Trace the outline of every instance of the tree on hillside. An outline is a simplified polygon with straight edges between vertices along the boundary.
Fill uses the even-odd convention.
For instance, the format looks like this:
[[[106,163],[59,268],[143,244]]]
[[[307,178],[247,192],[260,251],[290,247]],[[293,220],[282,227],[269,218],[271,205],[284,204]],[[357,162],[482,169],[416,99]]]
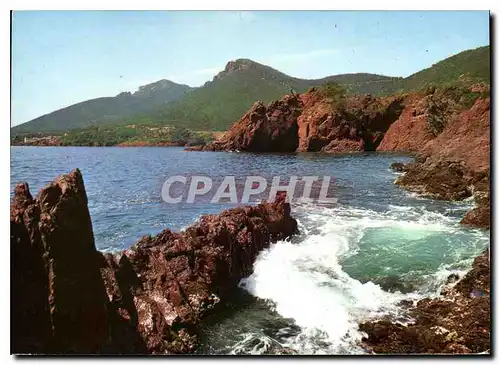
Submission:
[[[321,86],[321,91],[326,98],[330,99],[331,103],[336,107],[342,106],[346,98],[347,91],[345,87],[334,82],[328,82]]]

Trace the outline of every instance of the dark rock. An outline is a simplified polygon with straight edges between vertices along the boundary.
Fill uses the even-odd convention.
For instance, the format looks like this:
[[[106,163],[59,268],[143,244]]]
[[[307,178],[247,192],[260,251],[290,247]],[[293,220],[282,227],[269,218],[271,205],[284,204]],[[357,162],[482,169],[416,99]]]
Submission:
[[[447,278],[446,283],[449,284],[453,283],[459,280],[459,278],[460,278],[458,274],[454,273],[452,274],[450,274]]]
[[[76,170],[67,175],[60,176],[41,191],[36,199],[31,198],[27,184],[17,185],[11,209],[12,317],[12,353],[145,354],[194,353],[198,344],[198,329],[202,320],[227,298],[242,278],[251,274],[256,255],[273,241],[285,238],[297,232],[297,222],[290,216],[290,205],[285,202],[286,195],[279,194],[275,202],[231,209],[216,215],[208,215],[182,233],[175,233],[167,229],[154,237],[146,236],[131,248],[116,254],[103,254],[96,251],[83,180],[80,171]]]
[[[475,258],[472,268],[464,277],[460,282],[456,284],[455,289],[461,293],[465,296],[469,296],[470,293],[474,290],[479,290],[483,292],[490,293],[490,267],[489,250],[486,250],[479,256]]]
[[[55,352],[94,353],[102,351],[108,339],[108,323],[106,305],[107,301],[99,267],[99,256],[95,246],[91,220],[88,209],[85,189],[81,172],[77,169],[69,174],[60,176],[40,191],[37,201],[40,208],[40,219],[39,228],[46,252],[49,283],[49,295],[48,299],[51,315]]]
[[[468,169],[463,162],[451,160],[431,160],[427,159],[425,163],[413,163],[405,165],[406,169],[406,173],[398,178],[395,183],[409,190],[435,199],[450,200],[462,200],[472,195],[470,184],[472,180],[472,174]]]
[[[490,228],[491,218],[490,216],[491,208],[489,192],[487,198],[479,200],[477,207],[474,208],[468,212],[466,214],[460,223],[466,225],[481,228]]]
[[[399,162],[396,162],[391,164],[391,169],[397,172],[404,172],[405,170],[405,166],[404,164]]]
[[[38,229],[39,209],[32,198],[26,183],[15,186],[15,193],[11,207],[10,227],[11,277],[11,353],[23,352],[30,353],[48,353],[51,349],[51,338],[52,334],[48,301],[48,278],[43,255],[43,246]]]

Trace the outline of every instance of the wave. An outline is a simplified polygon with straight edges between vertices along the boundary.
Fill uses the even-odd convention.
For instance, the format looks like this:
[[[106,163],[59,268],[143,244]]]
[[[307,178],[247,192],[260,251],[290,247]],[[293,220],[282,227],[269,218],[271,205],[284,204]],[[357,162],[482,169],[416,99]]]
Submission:
[[[254,296],[268,301],[270,306],[283,317],[292,319],[302,329],[298,335],[287,338],[281,345],[303,354],[351,354],[365,352],[359,345],[362,335],[358,328],[358,323],[378,318],[387,318],[406,324],[410,319],[398,304],[403,300],[415,301],[429,295],[437,296],[451,273],[464,274],[472,262],[473,252],[479,252],[489,241],[482,232],[464,229],[458,225],[456,219],[441,213],[429,211],[420,206],[391,206],[384,212],[341,206],[326,208],[304,204],[295,206],[301,234],[291,240],[280,241],[260,253],[254,265],[254,273],[240,282],[240,286]]]

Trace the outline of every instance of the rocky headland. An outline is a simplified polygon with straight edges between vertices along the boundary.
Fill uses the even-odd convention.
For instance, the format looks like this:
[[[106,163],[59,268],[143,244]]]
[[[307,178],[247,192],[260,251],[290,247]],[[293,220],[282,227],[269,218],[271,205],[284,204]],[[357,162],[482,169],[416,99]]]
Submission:
[[[166,229],[156,236],[146,236],[129,249],[113,254],[100,252],[96,249],[83,179],[78,169],[66,175],[59,176],[33,198],[26,183],[17,184],[11,207],[11,347],[12,353],[75,354],[173,354],[196,352],[198,344],[198,333],[200,322],[226,300],[242,278],[251,274],[254,261],[258,253],[272,242],[297,233],[297,222],[290,216],[290,207],[280,195],[275,202],[231,209],[216,215],[203,216],[198,222],[179,234]]]
[[[233,150],[255,152],[337,152],[372,151],[376,149],[390,125],[398,118],[404,108],[402,96],[379,98],[368,95],[351,97],[345,100],[341,107],[333,103],[318,90],[312,89],[309,93],[286,95],[282,99],[265,105],[260,101],[256,102],[249,111],[226,132],[223,137],[198,149],[205,151],[229,151]]]

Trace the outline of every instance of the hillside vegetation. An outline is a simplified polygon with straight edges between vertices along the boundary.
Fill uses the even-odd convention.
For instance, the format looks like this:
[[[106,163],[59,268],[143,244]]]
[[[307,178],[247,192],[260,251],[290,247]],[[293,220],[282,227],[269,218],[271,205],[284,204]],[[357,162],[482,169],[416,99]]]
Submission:
[[[468,50],[455,55],[439,62],[428,68],[418,72],[402,80],[400,90],[409,91],[421,89],[433,84],[438,86],[460,82],[470,84],[482,82],[490,85],[490,46],[485,46],[472,50]]]
[[[156,114],[137,118],[129,118],[126,123],[164,123],[174,125],[181,125],[187,128],[197,129],[225,130],[242,115],[258,100],[267,103],[293,91],[298,93],[306,91],[310,87],[321,85],[328,81],[345,84],[350,92],[356,92],[363,93],[379,83],[393,80],[393,78],[379,75],[367,74],[352,74],[338,75],[316,80],[308,80],[291,77],[272,68],[247,59],[239,59],[228,63],[224,71],[215,76],[213,80],[200,87]],[[362,85],[370,85],[365,89]]]
[[[486,46],[471,50],[465,51],[439,62],[406,78],[399,78],[363,73],[335,75],[315,80],[309,80],[292,77],[272,68],[247,59],[240,59],[228,62],[225,69],[200,88],[192,88],[163,80],[168,86],[158,91],[154,88],[143,95],[138,92],[133,94],[127,93],[121,94],[114,98],[100,98],[81,103],[46,115],[12,129],[12,133],[59,131],[92,126],[111,124],[161,125],[178,126],[194,130],[204,130],[221,131],[226,130],[237,120],[258,100],[267,103],[291,92],[301,93],[312,87],[319,86],[329,82],[335,82],[343,87],[348,95],[357,94],[387,95],[423,89],[431,85],[439,86],[466,85],[479,82],[490,83],[490,47]]]
[[[87,127],[103,124],[118,123],[122,122],[124,117],[144,113],[150,113],[159,108],[165,107],[169,102],[174,101],[184,96],[192,88],[186,85],[177,84],[167,80],[161,80],[154,83],[142,86],[135,93],[124,92],[114,97],[104,97],[88,100],[50,113],[37,118],[29,122],[11,128],[13,133],[40,132],[54,132]]]

